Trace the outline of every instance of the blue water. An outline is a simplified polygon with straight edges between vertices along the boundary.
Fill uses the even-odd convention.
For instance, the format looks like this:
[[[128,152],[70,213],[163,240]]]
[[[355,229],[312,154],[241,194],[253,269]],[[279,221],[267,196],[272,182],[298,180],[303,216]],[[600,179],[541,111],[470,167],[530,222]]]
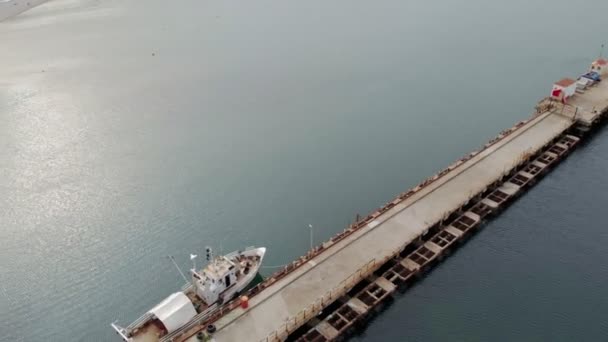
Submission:
[[[164,257],[172,253],[185,267],[189,253],[202,254],[205,245],[222,246],[225,251],[256,244],[268,247],[267,265],[283,264],[306,252],[308,245],[308,224],[314,224],[317,243],[343,229],[358,213],[365,214],[495,136],[497,132],[528,116],[537,100],[546,95],[553,80],[583,72],[606,39],[604,19],[608,3],[596,0],[575,4],[565,1],[516,1],[497,3],[475,0],[453,5],[418,1],[258,1],[254,3],[184,0],[177,4],[158,0],[136,1],[54,0],[0,24],[0,242],[0,341],[116,341],[108,322],[128,323],[181,285],[180,277]],[[604,171],[601,134],[415,288],[401,297],[359,338],[407,340],[546,340],[567,339],[601,340],[607,331],[600,318],[607,317],[604,262],[596,248],[602,244],[601,200]]]

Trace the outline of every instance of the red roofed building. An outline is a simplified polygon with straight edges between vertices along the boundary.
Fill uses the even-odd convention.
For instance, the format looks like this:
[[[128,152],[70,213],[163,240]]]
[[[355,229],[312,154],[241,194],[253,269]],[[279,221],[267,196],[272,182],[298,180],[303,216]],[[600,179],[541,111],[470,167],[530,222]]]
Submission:
[[[605,59],[600,58],[592,63],[591,67],[591,71],[594,71],[598,73],[603,76],[608,74],[608,61]]]
[[[566,103],[567,99],[575,94],[577,88],[576,81],[568,78],[565,78],[555,83],[554,83],[551,94],[551,97],[560,101]]]

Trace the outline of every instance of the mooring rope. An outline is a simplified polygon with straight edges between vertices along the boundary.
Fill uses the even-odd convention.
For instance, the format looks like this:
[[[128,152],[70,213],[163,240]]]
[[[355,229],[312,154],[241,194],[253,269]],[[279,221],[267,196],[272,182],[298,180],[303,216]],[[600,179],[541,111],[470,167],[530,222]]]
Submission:
[[[272,265],[268,266],[264,265],[260,267],[262,268],[278,268],[287,266],[289,264],[285,264],[283,265]]]

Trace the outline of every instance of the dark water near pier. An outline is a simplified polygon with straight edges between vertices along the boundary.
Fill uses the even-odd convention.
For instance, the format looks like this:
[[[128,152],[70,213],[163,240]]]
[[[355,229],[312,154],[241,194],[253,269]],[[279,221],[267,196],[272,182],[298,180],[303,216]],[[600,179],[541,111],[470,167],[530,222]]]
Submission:
[[[421,282],[402,295],[380,315],[355,341],[413,340],[418,341],[604,341],[608,335],[608,323],[604,318],[608,311],[608,291],[605,285],[608,274],[605,252],[608,236],[604,207],[608,200],[608,183],[604,171],[608,165],[605,152],[608,148],[608,131],[604,131],[574,153],[545,179],[492,222]]]
[[[225,251],[253,244],[269,247],[267,265],[284,264],[308,250],[308,223],[315,225],[317,242],[332,236],[354,218],[356,212],[365,214],[493,137],[497,132],[528,116],[537,100],[548,92],[552,81],[584,71],[608,35],[604,19],[608,1],[516,1],[497,3],[474,0],[455,5],[415,1],[258,1],[254,3],[204,2],[55,0],[0,24],[0,337],[0,341],[115,341],[109,321],[129,322],[182,284],[165,256],[172,253],[186,265],[188,252],[203,254],[204,245],[222,245]],[[511,340],[602,340],[608,335],[607,264],[603,253],[608,239],[602,214],[608,195],[607,167],[608,135],[603,132],[415,287],[395,301],[357,340]]]

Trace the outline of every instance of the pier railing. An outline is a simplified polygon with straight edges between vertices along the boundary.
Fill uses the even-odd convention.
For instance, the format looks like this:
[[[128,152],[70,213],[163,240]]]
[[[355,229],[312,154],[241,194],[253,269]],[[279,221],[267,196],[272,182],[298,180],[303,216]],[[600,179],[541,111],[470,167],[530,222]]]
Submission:
[[[472,152],[466,155],[431,177],[426,179],[413,188],[400,194],[392,201],[386,204],[372,213],[358,220],[325,242],[309,251],[307,253],[273,274],[264,281],[251,289],[246,294],[250,299],[259,293],[264,289],[272,285],[312,259],[338,243],[348,236],[367,226],[378,217],[407,199],[443,177],[452,171],[457,169],[480,153],[496,144],[520,129],[540,115],[554,109],[552,105],[547,108],[537,108],[537,111],[532,116],[501,132],[487,143],[480,149]],[[220,306],[214,313],[208,315],[206,319],[202,320],[182,336],[191,336],[198,330],[215,321],[228,312],[233,310],[239,307],[239,300],[237,299]],[[276,341],[279,336],[284,336],[284,332],[277,332],[272,340],[270,335],[265,341]],[[285,329],[289,325],[286,322]]]
[[[326,307],[338,299],[343,296],[362,280],[366,278],[377,269],[391,259],[401,252],[401,247],[380,260],[374,259],[371,260],[341,282],[335,287],[319,298],[307,307],[288,320],[277,329],[259,342],[278,342],[286,340],[289,335],[304,324],[316,316]]]
[[[370,214],[356,221],[341,232],[338,233],[327,241],[307,252],[308,253],[289,264],[283,269],[274,273],[263,282],[251,289],[250,298],[265,288],[271,285],[321,253],[328,249],[348,236],[371,223],[376,218],[443,177],[452,171],[456,170],[468,161],[487,149],[514,133],[529,122],[548,110],[545,108],[539,109],[532,116],[499,133],[496,137],[492,139],[481,148],[466,155],[431,177],[422,182],[406,192],[403,192],[394,199]],[[552,109],[552,106],[547,109]]]
[[[367,263],[341,282],[335,287],[319,298],[307,307],[288,320],[279,328],[273,332],[266,338],[259,342],[273,342],[284,341],[289,335],[303,324],[319,314],[325,307],[343,295],[359,282],[373,272],[378,265],[375,259],[373,259]]]

